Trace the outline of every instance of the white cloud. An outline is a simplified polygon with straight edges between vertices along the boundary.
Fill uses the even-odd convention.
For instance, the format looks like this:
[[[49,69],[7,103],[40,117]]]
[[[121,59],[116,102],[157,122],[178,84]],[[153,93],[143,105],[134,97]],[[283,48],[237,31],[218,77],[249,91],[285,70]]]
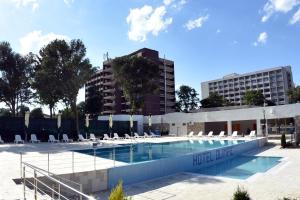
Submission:
[[[178,10],[181,10],[182,8],[187,2],[186,0],[181,0],[177,2],[172,5],[172,7]]]
[[[265,32],[261,32],[263,33],[260,33],[257,39],[253,44],[254,46],[258,46],[260,44],[265,44],[266,43],[268,38],[268,34]]]
[[[205,21],[207,21],[209,16],[207,14],[206,16],[202,16],[194,20],[190,20],[184,25],[187,30],[191,30],[193,29],[202,27],[202,25],[203,25]]]
[[[44,34],[43,36],[42,31],[38,30],[31,32],[19,39],[21,47],[20,51],[22,54],[26,54],[30,52],[38,53],[39,49],[53,40],[58,39],[64,39],[68,41],[70,40],[70,38],[64,35],[60,35],[52,33]]]
[[[63,0],[66,5],[70,6],[70,4],[71,4],[75,1],[73,0]]]
[[[298,22],[299,20],[300,22],[300,7],[298,10],[293,16],[289,23],[292,24],[294,24]]]
[[[164,5],[168,6],[168,5],[172,4],[175,0],[163,0]]]
[[[266,22],[273,14],[277,12],[286,13],[292,10],[295,6],[299,5],[300,1],[298,0],[268,0],[268,1],[264,6],[263,10],[264,14],[261,20],[262,22]]]
[[[146,40],[149,33],[151,33],[155,36],[157,36],[158,35],[160,31],[164,30],[172,23],[172,19],[171,17],[167,18],[163,17],[166,15],[166,10],[165,6],[161,6],[156,8],[157,9],[153,9],[152,6],[151,6],[146,5],[141,8],[130,9],[130,12],[126,20],[130,27],[128,34],[129,39],[134,41],[138,41],[142,42]]]
[[[39,0],[7,0],[7,1],[12,3],[16,5],[18,7],[32,7],[30,8],[34,11],[38,9],[39,7]]]
[[[221,33],[221,31],[222,30],[218,29],[216,31],[217,34]]]

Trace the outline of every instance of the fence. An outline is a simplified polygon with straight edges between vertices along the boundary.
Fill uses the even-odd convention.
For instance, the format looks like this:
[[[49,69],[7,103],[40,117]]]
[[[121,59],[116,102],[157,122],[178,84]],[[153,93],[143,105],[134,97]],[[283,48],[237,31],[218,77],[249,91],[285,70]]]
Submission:
[[[29,122],[29,126],[27,129],[24,124],[24,117],[0,117],[0,134],[2,138],[5,142],[14,142],[14,135],[17,134],[21,135],[22,138],[28,141],[30,138],[30,134],[36,134],[39,140],[43,142],[48,141],[49,134],[53,134],[56,137],[65,133],[69,135],[70,138],[77,139],[75,121],[71,119],[64,119],[62,120],[60,129],[57,128],[57,119],[52,119],[44,118],[40,119],[36,118],[30,118]],[[129,122],[123,121],[114,121],[112,130],[109,129],[108,125],[108,121],[100,121],[95,119],[90,121],[90,123],[88,132],[92,132],[99,138],[103,137],[103,134],[111,132],[118,132],[122,136],[126,133],[130,133],[130,126]],[[80,131],[84,136],[87,131],[85,127],[85,120],[80,120],[79,123]],[[137,123],[135,120],[133,130],[136,131],[137,129]]]

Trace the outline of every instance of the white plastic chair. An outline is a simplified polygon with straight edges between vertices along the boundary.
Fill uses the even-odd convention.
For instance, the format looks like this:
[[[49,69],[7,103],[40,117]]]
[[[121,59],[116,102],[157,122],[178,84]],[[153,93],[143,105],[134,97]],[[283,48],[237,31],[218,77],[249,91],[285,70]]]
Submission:
[[[33,143],[40,143],[40,140],[38,140],[36,134],[31,134],[31,138],[30,142]]]
[[[49,137],[48,142],[53,143],[58,143],[59,141],[60,140],[56,140],[54,136],[55,135],[49,135]]]
[[[238,137],[238,131],[233,131],[232,135],[230,136],[233,137]]]
[[[155,137],[160,137],[160,135],[158,135],[152,132],[150,132],[150,136]]]
[[[144,138],[152,138],[152,136],[148,135],[145,131],[144,133]]]
[[[62,141],[67,143],[68,142],[73,142],[73,140],[68,138],[68,135],[67,134],[63,134],[63,138]]]
[[[252,137],[256,137],[256,133],[255,135],[256,131],[254,130],[252,130],[249,135],[249,137],[254,138]]]
[[[193,137],[194,136],[194,132],[192,130],[188,135],[188,137]]]
[[[135,131],[134,136],[134,138],[143,138],[143,136],[138,135]]]
[[[218,137],[225,137],[225,131],[221,131]]]
[[[2,139],[0,134],[0,143],[3,144],[4,144],[4,141]]]
[[[92,132],[90,135],[90,140],[93,141],[97,141],[98,140]]]
[[[203,131],[200,131],[197,136],[200,137],[204,136],[203,135]]]
[[[121,139],[125,139],[123,137],[119,137],[118,134],[119,133],[114,133],[114,135],[113,139],[116,140]]]
[[[108,134],[104,134],[103,140],[111,140],[113,139],[109,137]]]
[[[125,134],[125,139],[130,139],[135,138],[130,136],[131,135]]]
[[[23,141],[20,135],[15,135],[15,138],[14,143],[18,144],[19,143],[23,143],[24,145],[24,139]]]
[[[213,131],[210,131],[207,136],[209,137],[213,137]]]
[[[88,141],[88,140],[84,138],[82,134],[79,134],[78,137],[78,141],[85,142],[83,141]]]

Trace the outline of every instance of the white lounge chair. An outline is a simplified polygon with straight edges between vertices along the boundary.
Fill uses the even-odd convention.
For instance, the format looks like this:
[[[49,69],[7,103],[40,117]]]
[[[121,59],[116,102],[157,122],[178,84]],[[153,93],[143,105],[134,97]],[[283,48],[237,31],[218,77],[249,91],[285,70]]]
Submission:
[[[158,135],[152,132],[150,132],[150,135],[153,137],[160,137],[160,135]]]
[[[249,135],[250,138],[256,137],[256,131],[254,130],[252,130]]]
[[[20,135],[15,135],[15,138],[14,143],[18,144],[19,143],[23,143],[24,145],[24,139],[23,141]]]
[[[125,139],[133,139],[134,137],[129,136],[131,135],[125,134]]]
[[[194,136],[194,132],[192,130],[188,135],[188,137],[193,137]]]
[[[210,131],[207,136],[209,137],[213,137],[213,131]]]
[[[73,139],[69,139],[67,134],[63,134],[63,138],[62,141],[67,143],[68,142],[73,142]]]
[[[197,136],[200,137],[204,136],[203,135],[203,131],[200,131]]]
[[[31,137],[30,142],[33,143],[40,143],[40,140],[38,140],[36,134],[31,134]]]
[[[4,144],[4,141],[2,139],[0,134],[0,143],[3,144]]]
[[[225,131],[221,131],[219,135],[217,136],[220,137],[225,137]]]
[[[153,137],[145,132],[144,133],[144,138],[151,138]]]
[[[82,134],[79,134],[78,137],[78,141],[83,142],[88,141],[88,139],[85,139]]]
[[[93,133],[90,133],[90,140],[93,141],[97,141],[98,140]]]
[[[108,134],[104,134],[103,140],[111,140],[113,139],[109,137]]]
[[[125,139],[123,137],[119,137],[118,134],[119,133],[114,133],[114,135],[113,139],[117,140],[120,139]]]
[[[230,136],[233,137],[238,137],[238,131],[233,131],[232,135]]]
[[[55,135],[49,135],[49,137],[48,142],[53,143],[59,143],[59,140],[56,140],[54,136]]]
[[[134,138],[144,138],[144,137],[139,135],[139,134],[135,132],[134,134]]]

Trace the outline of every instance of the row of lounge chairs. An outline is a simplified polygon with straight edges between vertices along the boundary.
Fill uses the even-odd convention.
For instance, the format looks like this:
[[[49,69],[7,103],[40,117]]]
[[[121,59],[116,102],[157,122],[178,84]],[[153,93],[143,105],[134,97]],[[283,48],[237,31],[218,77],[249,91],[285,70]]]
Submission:
[[[114,135],[112,138],[107,135],[109,134],[104,134],[104,136],[103,140],[111,140],[128,139],[145,138],[149,138],[160,137],[160,136],[155,134],[152,132],[149,133],[151,134],[147,134],[145,131],[143,136],[140,136],[137,132],[136,134],[135,132],[133,137],[129,136],[131,135],[125,134],[125,137],[119,137],[118,133],[114,133]],[[79,134],[78,137],[78,142],[93,141],[98,141],[99,139],[95,137],[96,136],[92,133],[91,132],[89,139],[85,139],[82,134]],[[40,141],[37,137],[36,134],[32,134],[31,133],[29,142],[32,143],[40,143]],[[24,144],[24,140],[22,139],[21,135],[15,135],[15,138],[14,143],[18,144],[20,143]],[[60,142],[60,141],[56,139],[54,135],[49,135],[48,143],[56,143]],[[63,137],[61,141],[64,142],[68,143],[69,142],[73,142],[73,139],[69,139],[68,135],[67,134],[63,134],[62,137]],[[1,134],[0,136],[0,143],[4,143],[4,142],[1,137]]]
[[[214,137],[215,135],[214,136],[213,131],[211,131],[206,135],[203,134],[203,131],[201,131],[196,135],[195,136],[193,131],[191,131],[188,135],[188,137],[195,137],[193,136],[201,137],[205,137],[203,136],[210,137]],[[249,135],[249,137],[256,137],[256,133],[255,130],[252,130]],[[220,134],[216,136],[220,137],[226,137],[225,132],[226,131],[222,131],[219,133]],[[230,136],[233,137],[239,137],[238,132],[239,131],[233,131],[232,135]]]

